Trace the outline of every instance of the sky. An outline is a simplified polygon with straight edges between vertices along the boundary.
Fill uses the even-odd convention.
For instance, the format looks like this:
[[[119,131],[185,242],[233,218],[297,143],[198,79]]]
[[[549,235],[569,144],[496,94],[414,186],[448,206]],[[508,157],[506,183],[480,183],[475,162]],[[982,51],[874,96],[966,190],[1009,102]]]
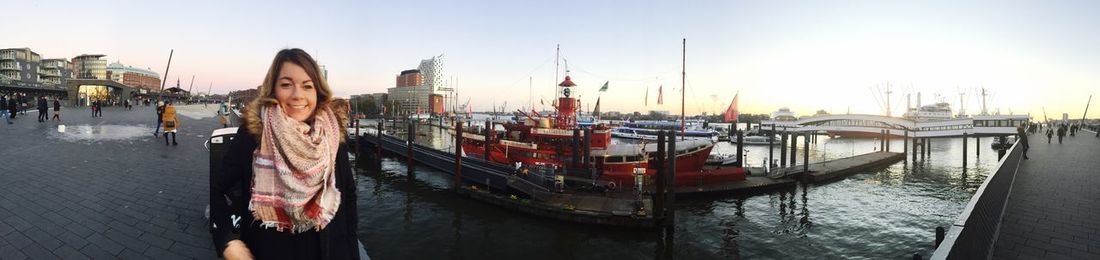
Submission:
[[[737,93],[741,113],[768,113],[785,106],[802,116],[822,110],[832,113],[886,114],[886,86],[890,85],[891,114],[900,115],[906,107],[906,95],[921,92],[923,105],[942,100],[971,114],[980,111],[980,89],[985,87],[988,111],[1031,115],[1037,119],[1069,113],[1071,118],[1081,118],[1089,98],[1100,86],[1100,1],[532,1],[476,0],[462,1],[190,1],[185,3],[156,1],[4,1],[6,12],[0,26],[0,48],[28,47],[47,58],[69,58],[86,53],[106,54],[109,60],[162,73],[173,50],[172,64],[166,78],[170,86],[178,79],[186,89],[195,74],[195,91],[220,93],[259,86],[276,51],[288,47],[305,49],[329,70],[329,83],[338,96],[385,92],[402,70],[417,68],[420,60],[443,54],[446,83],[457,88],[460,102],[468,100],[478,112],[506,102],[509,111],[554,98],[556,45],[573,81],[579,85],[579,96],[586,111],[599,97],[602,111],[643,112],[661,110],[680,113],[681,71],[686,71],[686,113],[721,113]],[[664,90],[664,105],[656,105],[657,88]],[[1087,116],[1100,118],[1100,108],[1092,108]],[[607,81],[610,88],[604,93],[596,90]],[[558,77],[564,77],[565,67],[561,64]]]

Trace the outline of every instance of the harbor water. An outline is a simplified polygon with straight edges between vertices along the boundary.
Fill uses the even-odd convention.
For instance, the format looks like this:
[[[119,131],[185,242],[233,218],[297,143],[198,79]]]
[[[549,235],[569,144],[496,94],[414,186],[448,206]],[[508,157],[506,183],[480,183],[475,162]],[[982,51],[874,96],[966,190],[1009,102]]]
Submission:
[[[981,138],[979,148],[970,137],[967,168],[962,165],[962,138],[943,138],[932,141],[930,157],[914,163],[910,154],[906,160],[881,169],[856,174],[833,182],[799,185],[794,188],[750,196],[722,196],[706,198],[679,199],[675,205],[676,217],[671,239],[665,239],[659,230],[636,230],[576,224],[547,219],[507,210],[462,197],[449,190],[452,178],[444,173],[422,166],[416,167],[410,177],[402,158],[383,158],[382,172],[376,172],[365,159],[357,162],[359,198],[360,238],[374,259],[532,258],[559,259],[728,259],[732,258],[787,259],[811,256],[818,259],[855,258],[910,258],[914,253],[928,257],[934,249],[934,231],[937,226],[948,227],[956,218],[985,177],[997,166],[997,153],[989,147],[993,138]],[[810,163],[877,151],[878,139],[830,138],[822,136],[806,150],[799,139],[798,164],[802,164],[802,153],[808,151]],[[447,132],[421,126],[419,142],[443,149],[452,149]],[[768,158],[768,146],[745,146],[747,163],[761,165]],[[724,142],[716,144],[716,153],[735,153],[736,146]],[[903,146],[901,139],[894,139],[890,150],[900,152]],[[778,161],[780,148],[776,145],[774,155]]]

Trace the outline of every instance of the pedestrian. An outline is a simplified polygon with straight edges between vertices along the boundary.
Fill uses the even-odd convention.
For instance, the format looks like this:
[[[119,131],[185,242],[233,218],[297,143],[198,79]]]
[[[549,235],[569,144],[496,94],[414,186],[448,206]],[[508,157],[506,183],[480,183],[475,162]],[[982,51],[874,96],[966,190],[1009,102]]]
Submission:
[[[157,124],[153,134],[155,137],[158,136],[158,132],[161,126],[163,121],[164,105],[163,103],[158,101],[157,103],[156,110]]]
[[[8,121],[7,119],[8,124],[13,124],[11,120],[16,118],[16,115],[18,111],[18,101],[15,96],[13,96],[8,99],[7,107],[8,111]]]
[[[211,200],[211,218],[214,222],[213,243],[226,259],[358,259],[356,188],[345,141],[346,114],[338,114],[332,104],[333,93],[320,75],[318,64],[301,49],[287,49],[277,53],[259,90],[260,97],[254,100],[225,156],[223,170],[218,174],[211,190],[217,199]],[[230,215],[240,216],[239,228],[230,223]]]
[[[1060,124],[1057,130],[1057,134],[1058,138],[1060,144],[1062,144],[1063,138],[1066,134],[1067,128],[1066,130],[1066,126],[1063,122],[1063,124]]]
[[[29,106],[29,104],[25,93],[20,95],[20,101],[21,109],[20,107],[21,115],[26,115],[26,111]]]
[[[56,119],[57,121],[61,121],[59,114],[61,106],[60,99],[55,97],[54,101],[53,102],[54,112],[51,121]]]
[[[98,105],[99,100],[96,100],[92,102],[90,106],[90,109],[92,113],[92,117],[96,117],[96,108]]]
[[[48,102],[44,96],[42,96],[37,99],[38,121],[39,122],[46,122],[48,119]]]
[[[1022,124],[1017,127],[1017,141],[1023,150],[1023,159],[1028,160],[1027,152],[1030,148],[1027,135],[1025,131],[1025,126],[1026,125]]]
[[[227,128],[228,126],[228,107],[223,103],[219,106],[218,115],[219,121],[222,125],[223,123],[223,128]]]
[[[4,95],[0,96],[0,117],[2,117],[6,120],[8,124],[12,124],[8,115],[9,110],[8,109],[8,97],[7,95]]]
[[[1046,131],[1046,136],[1048,139],[1048,144],[1050,144],[1052,139],[1053,131],[1052,129],[1048,127]]]
[[[176,141],[176,133],[179,127],[179,121],[177,120],[175,107],[173,106],[171,102],[166,102],[164,106],[162,118],[164,125],[164,129],[163,133],[165,140],[166,145],[169,145],[169,140],[168,138],[170,132],[171,134],[171,146],[179,145]]]

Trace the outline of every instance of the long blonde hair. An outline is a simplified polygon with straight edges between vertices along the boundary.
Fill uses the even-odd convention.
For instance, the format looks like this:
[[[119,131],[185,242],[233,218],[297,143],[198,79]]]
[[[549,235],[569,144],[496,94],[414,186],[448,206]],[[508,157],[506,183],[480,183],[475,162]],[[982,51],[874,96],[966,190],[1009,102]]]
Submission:
[[[258,140],[261,138],[262,122],[260,114],[263,108],[272,105],[278,105],[279,103],[275,96],[274,90],[277,79],[284,63],[289,62],[301,66],[313,82],[317,93],[317,104],[314,110],[314,116],[321,108],[329,107],[335,114],[340,124],[340,137],[341,142],[345,141],[346,133],[346,126],[348,121],[346,105],[341,102],[334,102],[333,94],[316,61],[306,52],[297,48],[279,50],[271,64],[262,84],[258,87],[258,97],[249,103],[242,119],[244,127]]]

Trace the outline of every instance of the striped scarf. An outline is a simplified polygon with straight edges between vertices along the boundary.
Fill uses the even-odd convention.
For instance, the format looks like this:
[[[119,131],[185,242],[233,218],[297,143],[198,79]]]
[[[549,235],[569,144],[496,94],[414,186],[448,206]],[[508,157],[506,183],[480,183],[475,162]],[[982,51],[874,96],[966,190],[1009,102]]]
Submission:
[[[340,192],[335,185],[335,165],[340,135],[339,124],[333,111],[324,106],[315,116],[312,126],[288,117],[277,104],[264,108],[261,114],[262,130],[259,148],[254,152],[252,188],[252,194],[249,207],[255,219],[261,222],[261,226],[281,231],[288,230],[292,233],[298,233],[310,230],[321,230],[331,221],[337,210],[340,203]]]

